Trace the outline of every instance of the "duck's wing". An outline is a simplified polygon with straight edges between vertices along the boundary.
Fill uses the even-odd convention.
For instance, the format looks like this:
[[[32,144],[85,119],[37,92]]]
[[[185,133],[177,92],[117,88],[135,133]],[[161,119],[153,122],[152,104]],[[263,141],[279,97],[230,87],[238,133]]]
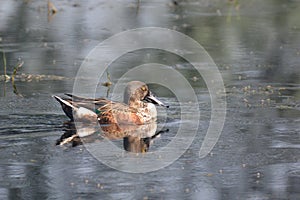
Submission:
[[[65,93],[65,95],[70,97],[75,101],[83,101],[96,102],[105,100],[108,101],[107,99],[103,98],[88,98],[82,97],[69,93]]]
[[[137,125],[139,124],[143,124],[143,121],[141,121],[138,110],[123,103],[113,102],[109,102],[103,106],[96,110],[100,124],[133,124]]]
[[[92,106],[93,107],[92,110],[94,110],[94,109],[105,105],[109,103],[112,102],[104,98],[87,98],[74,95],[69,93],[65,93],[65,95],[71,97],[74,104],[80,105],[80,106],[88,108]]]
[[[53,96],[61,105],[62,108],[65,114],[66,114],[73,122],[74,118],[73,114],[75,114],[78,120],[79,119],[85,121],[92,121],[97,120],[97,115],[95,112],[97,108],[102,106],[110,102],[110,101],[101,98],[97,99],[92,99],[74,96],[71,96],[74,98],[62,98],[57,96]]]

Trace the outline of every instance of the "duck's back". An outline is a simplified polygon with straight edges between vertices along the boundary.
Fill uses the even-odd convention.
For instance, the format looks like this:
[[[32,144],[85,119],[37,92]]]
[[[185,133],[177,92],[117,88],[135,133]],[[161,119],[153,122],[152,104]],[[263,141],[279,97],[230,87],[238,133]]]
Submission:
[[[134,124],[138,124],[136,125],[144,124],[144,120],[139,116],[139,113],[137,109],[128,106],[128,105],[121,103],[111,102],[97,109],[98,119],[101,125],[102,124],[129,124],[127,125]]]

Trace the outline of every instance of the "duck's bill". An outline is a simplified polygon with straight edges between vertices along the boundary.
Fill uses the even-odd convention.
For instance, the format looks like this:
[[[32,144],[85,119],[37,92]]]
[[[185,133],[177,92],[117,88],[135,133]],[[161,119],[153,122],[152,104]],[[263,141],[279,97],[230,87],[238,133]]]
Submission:
[[[164,104],[164,103],[159,100],[150,92],[149,92],[147,96],[146,95],[145,100],[154,104],[156,104],[160,106],[162,106],[168,108],[169,106]]]

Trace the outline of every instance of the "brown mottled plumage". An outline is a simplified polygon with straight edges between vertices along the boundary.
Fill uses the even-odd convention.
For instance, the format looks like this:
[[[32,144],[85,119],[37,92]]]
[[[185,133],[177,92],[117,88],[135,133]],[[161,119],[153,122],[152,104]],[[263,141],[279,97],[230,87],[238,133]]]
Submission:
[[[126,88],[124,92],[124,103],[117,102],[113,102],[103,98],[98,98],[96,99],[79,97],[71,94],[65,94],[72,98],[61,98],[57,96],[54,96],[61,105],[63,110],[68,117],[73,121],[75,117],[75,119],[79,121],[97,121],[101,124],[132,124],[139,125],[147,123],[151,121],[156,118],[156,109],[154,104],[165,106],[162,102],[155,98],[149,90],[147,85],[145,83],[138,81],[132,81],[128,83]]]
[[[124,149],[135,152],[139,151],[143,152],[147,150],[149,146],[149,139],[142,139],[145,138],[152,138],[156,130],[156,117],[157,113],[154,103],[165,107],[165,105],[153,96],[145,83],[138,81],[129,82],[124,92],[124,103],[115,102],[102,98],[95,98],[97,99],[79,97],[71,94],[66,94],[69,98],[54,97],[61,105],[64,112],[71,120],[76,122],[76,131],[68,128],[68,130],[56,143],[61,145],[66,143],[73,142],[73,145],[78,143],[82,140],[89,140],[91,136],[101,128],[101,135],[109,139],[119,139],[124,138]]]

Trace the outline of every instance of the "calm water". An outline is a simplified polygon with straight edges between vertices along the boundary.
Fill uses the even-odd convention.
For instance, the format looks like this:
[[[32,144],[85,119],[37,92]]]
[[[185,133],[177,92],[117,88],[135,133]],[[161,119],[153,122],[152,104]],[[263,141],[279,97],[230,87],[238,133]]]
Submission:
[[[23,60],[24,64],[17,74],[32,75],[25,81],[20,78],[15,81],[15,90],[10,82],[0,81],[0,199],[177,199],[300,199],[300,69],[300,40],[299,1],[257,0],[242,1],[236,4],[218,0],[210,1],[178,1],[178,6],[169,1],[141,1],[139,5],[134,1],[85,1],[53,1],[58,10],[54,16],[48,17],[46,2],[34,0],[28,1],[2,0],[0,8],[0,48],[7,60],[7,74],[11,75],[19,59]],[[111,169],[97,160],[82,146],[55,146],[56,140],[64,133],[63,124],[67,120],[58,104],[51,96],[72,92],[74,78],[81,63],[90,50],[100,42],[119,32],[129,29],[147,26],[158,26],[180,31],[198,41],[207,51],[216,63],[223,77],[227,96],[227,115],[223,131],[219,140],[210,154],[201,160],[198,155],[202,140],[210,122],[210,97],[204,81],[196,71],[182,59],[164,52],[152,50],[137,51],[120,58],[110,66],[109,71],[113,83],[134,66],[150,62],[162,63],[172,67],[185,76],[196,92],[201,113],[200,123],[198,133],[192,145],[179,159],[169,166],[154,172],[143,174],[130,174]],[[175,96],[169,91],[152,84],[152,89],[162,100],[170,105],[166,126],[170,130],[156,139],[150,149],[154,151],[168,144],[175,135],[180,124],[180,108]],[[99,86],[97,96],[106,96],[108,88]],[[3,74],[3,58],[1,52],[0,65],[0,73]],[[107,81],[107,76],[102,76],[101,81]]]

